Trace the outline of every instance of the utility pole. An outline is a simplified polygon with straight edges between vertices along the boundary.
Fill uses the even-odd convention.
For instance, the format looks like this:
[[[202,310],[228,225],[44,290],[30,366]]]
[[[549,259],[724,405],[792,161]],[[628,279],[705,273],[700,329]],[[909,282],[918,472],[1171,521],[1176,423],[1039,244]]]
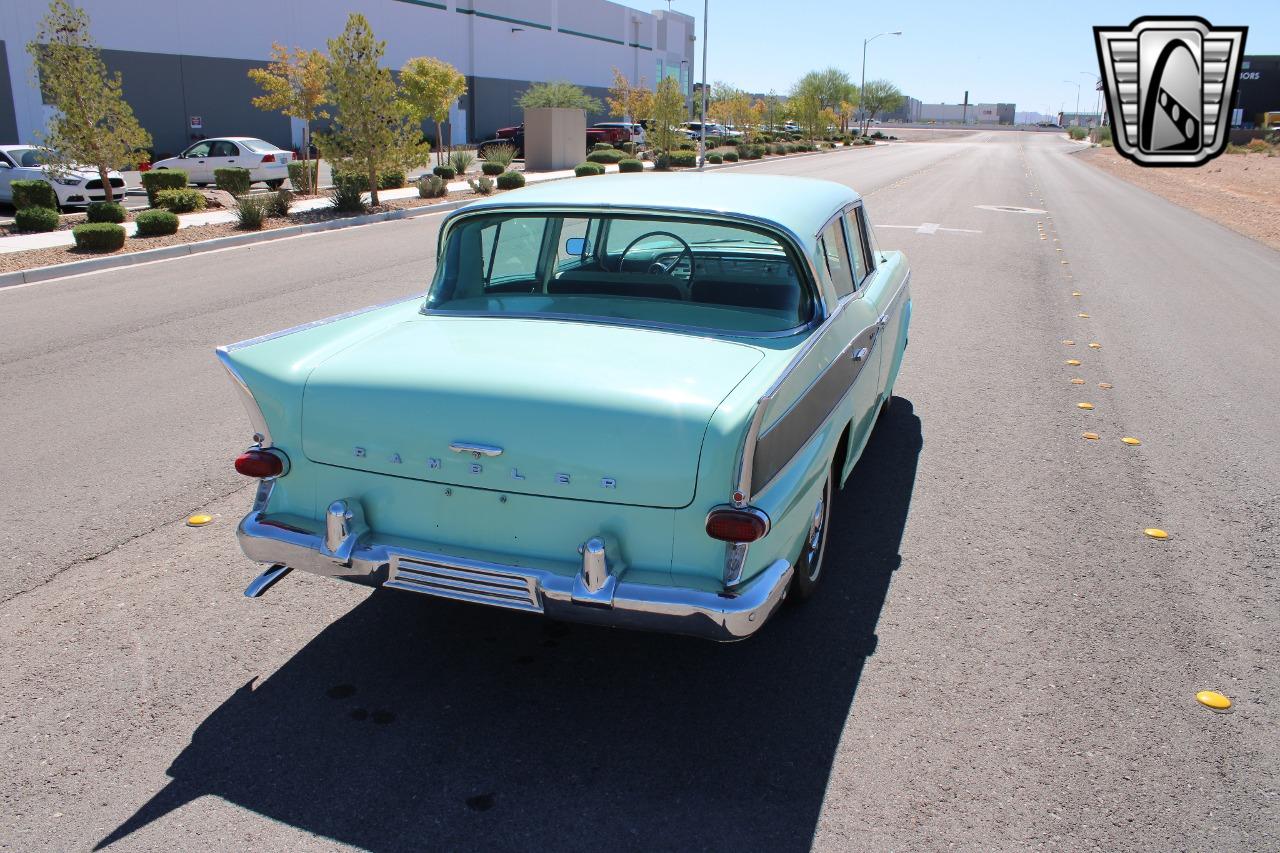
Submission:
[[[1080,83],[1078,81],[1068,80],[1062,81],[1070,84],[1075,85],[1077,89],[1077,94],[1076,107],[1074,119],[1075,124],[1079,125],[1080,122],[1079,113]]]

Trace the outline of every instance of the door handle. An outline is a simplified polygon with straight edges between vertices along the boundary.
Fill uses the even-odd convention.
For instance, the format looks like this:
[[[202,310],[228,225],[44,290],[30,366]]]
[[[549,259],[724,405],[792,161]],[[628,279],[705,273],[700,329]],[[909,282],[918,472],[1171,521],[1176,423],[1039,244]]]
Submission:
[[[889,316],[887,313],[881,315],[877,320],[877,326],[883,329],[887,325],[889,321]]]
[[[851,358],[854,362],[863,362],[869,354],[869,348],[865,347],[860,347],[852,353]]]

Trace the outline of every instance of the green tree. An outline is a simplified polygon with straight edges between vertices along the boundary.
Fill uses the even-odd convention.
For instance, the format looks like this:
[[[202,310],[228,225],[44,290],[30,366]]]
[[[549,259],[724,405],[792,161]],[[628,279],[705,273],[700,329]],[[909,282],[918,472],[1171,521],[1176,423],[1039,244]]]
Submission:
[[[266,68],[252,68],[247,75],[262,88],[263,94],[253,99],[251,103],[260,110],[275,111],[304,122],[303,134],[304,186],[297,188],[306,193],[314,192],[318,182],[318,161],[311,162],[311,126],[313,121],[330,117],[322,108],[326,100],[328,81],[328,61],[320,51],[295,47],[293,51],[278,43],[272,43],[272,60]]]
[[[335,106],[334,122],[330,132],[318,136],[319,148],[336,170],[358,173],[367,176],[372,205],[378,205],[378,178],[381,171],[405,168],[423,162],[420,128],[413,123],[400,98],[391,71],[380,66],[386,43],[375,39],[366,18],[358,13],[350,13],[343,35],[328,41],[329,55],[330,102]]]
[[[863,133],[865,134],[867,124],[880,112],[890,112],[896,109],[901,103],[904,96],[897,86],[887,80],[880,79],[866,82],[862,93]]]
[[[437,160],[440,161],[444,149],[443,126],[448,119],[451,106],[467,93],[466,77],[451,64],[431,57],[416,57],[408,60],[402,68],[400,74],[401,99],[409,114],[419,122],[430,120],[435,123]]]
[[[148,156],[144,150],[152,144],[151,137],[138,123],[130,106],[123,98],[121,73],[109,74],[89,33],[89,18],[83,10],[72,6],[67,0],[52,0],[47,14],[38,25],[36,38],[26,46],[34,60],[38,80],[45,102],[57,109],[46,131],[37,134],[39,141],[53,151],[50,165],[55,171],[75,165],[90,166],[98,171],[108,202],[115,199],[108,175],[111,170],[131,169]]]
[[[818,99],[821,108],[838,109],[841,102],[856,99],[857,86],[852,83],[847,73],[833,67],[822,70],[809,72],[796,84]]]
[[[659,82],[654,95],[650,117],[652,126],[647,136],[656,150],[667,153],[674,149],[677,140],[678,128],[682,121],[685,113],[685,101],[677,79],[673,77],[665,77]]]
[[[823,107],[820,81],[812,73],[802,78],[793,87],[787,105],[792,119],[796,121],[811,141],[818,139]]]
[[[591,112],[600,113],[604,108],[599,100],[589,95],[581,88],[566,81],[552,81],[544,83],[534,83],[515,102],[523,109],[548,108],[576,108]]]

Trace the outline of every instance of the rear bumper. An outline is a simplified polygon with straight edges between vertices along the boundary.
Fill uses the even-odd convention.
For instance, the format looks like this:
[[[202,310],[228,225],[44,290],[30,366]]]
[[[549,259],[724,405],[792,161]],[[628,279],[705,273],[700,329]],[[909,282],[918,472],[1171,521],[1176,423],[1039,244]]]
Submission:
[[[332,505],[348,507],[345,524],[328,519],[326,531],[313,530],[305,520],[271,516],[256,508],[240,522],[237,533],[243,552],[252,560],[361,583],[423,593],[438,597],[543,614],[554,619],[701,637],[722,642],[745,639],[761,627],[784,598],[794,569],[786,560],[778,560],[752,580],[728,592],[629,582],[608,563],[604,542],[596,538],[585,544],[582,562],[521,561],[515,565],[509,556],[446,551],[430,543],[380,536],[364,527],[358,501],[350,499]],[[572,555],[573,543],[565,548]]]

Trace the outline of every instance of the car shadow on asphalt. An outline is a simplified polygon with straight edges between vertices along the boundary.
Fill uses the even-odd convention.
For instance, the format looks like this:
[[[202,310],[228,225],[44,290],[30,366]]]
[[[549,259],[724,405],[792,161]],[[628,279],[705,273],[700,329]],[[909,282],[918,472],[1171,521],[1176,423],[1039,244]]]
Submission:
[[[313,834],[373,851],[421,849],[730,849],[809,850],[837,746],[844,732],[866,658],[877,648],[876,626],[895,570],[922,446],[921,422],[909,401],[896,397],[833,509],[825,577],[816,597],[802,606],[785,606],[757,637],[734,645],[565,624],[393,591],[377,591],[319,635],[265,681],[245,684],[200,724],[168,770],[172,781],[99,843],[98,850],[207,794]]]

